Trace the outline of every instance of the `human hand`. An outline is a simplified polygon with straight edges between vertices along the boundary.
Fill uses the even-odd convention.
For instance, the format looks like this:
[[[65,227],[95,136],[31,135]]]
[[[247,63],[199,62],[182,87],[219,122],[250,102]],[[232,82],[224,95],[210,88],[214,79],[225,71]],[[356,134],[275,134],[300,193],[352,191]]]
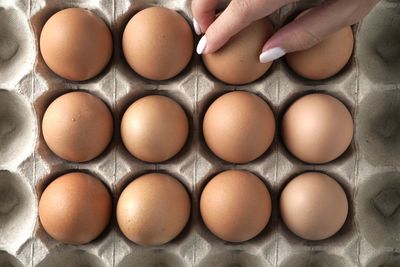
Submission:
[[[287,53],[307,49],[315,45],[326,37],[344,27],[354,24],[367,15],[370,10],[380,1],[378,0],[326,0],[321,5],[317,6],[300,18],[288,24],[276,32],[265,44],[260,52],[260,60],[263,64],[281,57]],[[296,1],[294,0],[232,0],[224,11],[217,18],[215,10],[220,0],[192,0],[192,8],[194,29],[198,35],[205,34],[200,40],[196,50],[198,54],[203,54],[215,52],[220,48],[234,35],[254,21],[267,16],[283,6]]]

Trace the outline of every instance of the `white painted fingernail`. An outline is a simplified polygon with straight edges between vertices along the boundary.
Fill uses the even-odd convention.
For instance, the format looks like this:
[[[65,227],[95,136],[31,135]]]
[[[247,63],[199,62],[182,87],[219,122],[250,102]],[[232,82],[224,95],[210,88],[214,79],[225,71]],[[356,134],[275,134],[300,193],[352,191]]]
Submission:
[[[197,46],[196,50],[197,54],[201,55],[204,51],[206,47],[206,42],[207,42],[205,34],[200,40]]]
[[[193,25],[195,32],[197,35],[201,35],[202,34],[201,29],[198,23],[194,17],[193,20]]]
[[[285,55],[286,54],[284,50],[283,49],[279,47],[274,47],[276,48],[272,48],[265,51],[260,54],[259,59],[261,63],[265,63],[270,62],[279,58]]]

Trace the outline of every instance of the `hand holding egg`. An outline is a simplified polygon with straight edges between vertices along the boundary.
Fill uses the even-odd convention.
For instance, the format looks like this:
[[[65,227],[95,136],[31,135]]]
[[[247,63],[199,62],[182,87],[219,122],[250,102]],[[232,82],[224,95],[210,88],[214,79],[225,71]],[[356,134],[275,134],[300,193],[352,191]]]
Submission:
[[[334,1],[326,1],[299,19],[285,26],[266,41],[259,53],[259,60],[263,63],[270,62],[288,53],[301,50],[305,50],[312,47],[321,41],[342,28],[354,24],[364,17],[380,0],[356,0],[352,1],[344,0],[336,0]],[[279,1],[271,0],[264,1],[252,0],[233,0],[221,14],[217,17],[215,11],[220,1],[216,0],[194,0],[192,3],[192,8],[194,29],[198,35],[204,34],[197,47],[198,54],[208,54],[213,53],[222,47],[235,35],[254,21],[258,20],[269,15],[285,5],[296,1],[292,0],[283,0]]]

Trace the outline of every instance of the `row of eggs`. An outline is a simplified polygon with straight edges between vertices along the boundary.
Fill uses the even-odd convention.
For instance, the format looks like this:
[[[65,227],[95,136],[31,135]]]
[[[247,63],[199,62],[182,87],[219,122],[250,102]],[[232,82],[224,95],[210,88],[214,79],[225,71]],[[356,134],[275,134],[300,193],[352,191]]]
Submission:
[[[189,220],[191,212],[191,201],[187,190],[176,178],[164,173],[148,173],[137,178],[127,185],[120,195],[116,205],[116,218],[120,230],[128,239],[140,245],[155,246],[164,244],[172,240],[182,232]],[[70,244],[85,244],[97,238],[109,224],[112,216],[112,201],[111,196],[105,185],[94,176],[80,172],[72,172],[59,177],[49,184],[44,191],[39,202],[39,219],[46,232],[56,240]],[[271,217],[272,203],[268,188],[259,177],[245,170],[227,170],[218,174],[208,182],[201,194],[200,201],[200,214],[205,225],[213,234],[223,240],[231,242],[242,242],[252,239],[265,229]],[[281,218],[289,229],[298,236],[307,240],[322,240],[330,237],[339,231],[345,222],[348,215],[348,202],[346,194],[340,184],[328,175],[318,172],[306,172],[294,178],[286,185],[281,193],[279,207]]]
[[[91,11],[78,8],[68,8],[55,13],[45,24],[40,34],[40,49],[42,57],[49,68],[61,77],[76,81],[83,81],[94,77],[100,73],[108,63],[112,55],[113,45],[112,35],[105,22]],[[153,80],[163,80],[171,78],[180,73],[188,64],[192,56],[194,48],[194,42],[192,30],[187,22],[181,15],[174,11],[163,7],[151,7],[143,10],[134,15],[126,26],[122,38],[122,49],[126,60],[132,69],[141,76]],[[204,65],[218,79],[229,84],[245,84],[256,80],[266,73],[273,62],[261,63],[258,58],[263,45],[274,32],[274,28],[267,17],[254,22],[231,38],[226,45],[215,53],[202,55]],[[353,51],[354,39],[351,27],[345,27],[323,40],[315,46],[306,50],[288,54],[286,58],[287,62],[296,73],[308,79],[319,80],[328,78],[336,74],[346,65]]]
[[[125,188],[118,200],[116,214],[119,227],[127,238],[141,245],[161,245],[175,238],[185,226],[190,216],[190,197],[183,185],[169,175],[161,173],[150,173],[136,179]],[[109,223],[112,211],[111,197],[106,187],[96,178],[88,174],[75,172],[67,174],[53,181],[44,191],[39,202],[39,216],[44,229],[55,239],[65,243],[80,244],[89,242],[97,237]],[[248,171],[229,170],[216,175],[206,186],[201,194],[200,210],[203,221],[210,231],[223,240],[234,242],[243,242],[256,236],[265,228],[271,215],[272,204],[268,189],[258,177]],[[203,123],[203,131],[206,142],[214,153],[227,161],[243,163],[258,157],[267,150],[274,136],[275,124],[273,113],[266,102],[254,94],[242,91],[234,91],[223,95],[213,102],[206,112]],[[98,98],[88,93],[78,91],[63,95],[55,100],[46,111],[43,120],[43,134],[46,142],[55,153],[68,160],[96,157],[107,145],[112,137],[113,121],[111,113],[105,104]],[[328,94],[309,94],[297,100],[285,113],[282,124],[284,140],[294,138],[287,147],[302,160],[312,159],[321,163],[337,158],[351,142],[353,130],[351,114],[340,101]],[[328,238],[339,230],[347,219],[348,201],[342,187],[332,178],[322,173],[307,172],[291,180],[281,193],[280,206],[281,217],[290,230],[304,239],[317,240]],[[122,119],[121,132],[122,140],[129,151],[138,158],[156,162],[165,160],[177,153],[186,141],[188,133],[188,121],[185,113],[178,103],[165,96],[153,95],[136,100],[126,111]],[[302,115],[306,118],[304,124],[298,123]],[[300,150],[296,151],[296,142],[300,142]],[[295,135],[290,131],[301,131]]]
[[[259,158],[270,147],[275,135],[275,117],[269,105],[260,97],[252,93],[243,91],[233,91],[224,94],[218,98],[208,107],[203,120],[203,135],[207,145],[214,154],[227,162],[243,164]],[[345,152],[353,138],[353,122],[351,114],[344,104],[334,97],[327,94],[313,93],[299,98],[289,107],[282,118],[281,133],[283,141],[290,152],[304,162],[319,164],[326,163],[335,159]],[[107,105],[98,97],[86,92],[76,91],[61,95],[51,103],[45,112],[42,122],[42,131],[44,139],[50,150],[63,159],[75,162],[86,162],[99,156],[109,144],[113,135],[113,117]],[[122,141],[128,151],[134,156],[142,161],[156,163],[165,161],[176,155],[186,143],[189,132],[189,123],[186,113],[180,105],[169,97],[158,95],[151,95],[140,98],[131,104],[123,115],[120,128]]]

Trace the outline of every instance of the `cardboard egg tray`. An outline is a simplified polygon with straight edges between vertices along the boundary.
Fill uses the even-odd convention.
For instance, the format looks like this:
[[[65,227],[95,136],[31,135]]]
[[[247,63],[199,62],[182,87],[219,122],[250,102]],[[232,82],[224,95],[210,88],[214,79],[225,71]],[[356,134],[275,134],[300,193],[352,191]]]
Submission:
[[[246,267],[277,266],[287,267],[324,266],[344,267],[361,266],[400,266],[400,11],[400,2],[384,0],[359,24],[353,27],[356,40],[355,51],[349,64],[335,77],[322,81],[308,81],[294,74],[283,60],[277,60],[265,76],[253,83],[241,86],[228,86],[212,77],[204,67],[199,56],[194,55],[188,67],[174,79],[158,82],[144,79],[133,72],[124,59],[121,49],[122,32],[127,22],[138,11],[151,5],[161,5],[178,11],[191,22],[190,0],[112,0],[28,0],[0,0],[0,266],[14,267],[27,266],[94,266],[131,266],[208,267],[239,266]],[[181,181],[192,194],[192,213],[190,221],[182,233],[170,243],[157,247],[141,247],[131,242],[123,236],[114,219],[102,235],[87,245],[75,246],[62,244],[54,240],[45,232],[38,219],[37,203],[43,190],[54,178],[73,170],[79,170],[93,174],[106,184],[113,196],[114,206],[123,188],[136,177],[147,172],[160,171],[170,173]],[[352,113],[355,121],[355,137],[350,148],[338,159],[325,165],[308,165],[291,156],[283,145],[278,131],[270,149],[258,159],[248,164],[238,165],[226,163],[212,154],[205,144],[201,131],[202,119],[207,108],[214,99],[230,90],[246,90],[261,96],[273,109],[278,125],[285,110],[296,98],[311,92],[325,92],[342,100]],[[114,55],[109,65],[97,78],[77,83],[62,79],[49,70],[39,52],[38,37],[45,22],[52,14],[66,7],[80,7],[93,10],[106,21],[113,33],[114,43]],[[256,174],[267,184],[273,199],[273,214],[268,225],[260,235],[247,242],[236,244],[225,242],[212,235],[203,224],[199,212],[199,196],[207,181],[225,169],[246,169]],[[43,139],[40,126],[45,109],[56,97],[73,90],[89,91],[104,100],[112,111],[115,121],[115,133],[112,143],[102,155],[88,163],[78,164],[64,161],[54,155],[47,147]],[[318,170],[331,175],[345,188],[350,204],[350,213],[344,226],[334,237],[321,241],[304,241],[290,232],[279,217],[278,205],[279,195],[284,186],[292,177],[308,170]],[[171,160],[161,164],[150,164],[137,160],[126,151],[120,139],[119,128],[121,118],[126,108],[136,99],[149,94],[168,95],[183,106],[190,120],[190,136],[183,150]],[[321,1],[301,1],[283,8],[269,16],[275,27],[281,27],[301,11]]]

